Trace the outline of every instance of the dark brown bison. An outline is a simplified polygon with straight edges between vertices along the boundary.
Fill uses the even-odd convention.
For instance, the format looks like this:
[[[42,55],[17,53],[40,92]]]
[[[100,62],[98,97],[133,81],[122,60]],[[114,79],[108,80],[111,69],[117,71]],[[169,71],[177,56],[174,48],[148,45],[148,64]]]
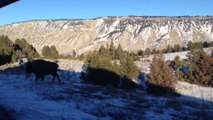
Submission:
[[[34,60],[32,61],[28,61],[26,64],[26,75],[28,76],[32,73],[34,73],[36,76],[35,80],[39,79],[40,77],[42,81],[43,79],[44,81],[44,75],[47,75],[52,74],[53,78],[53,82],[54,81],[56,76],[58,80],[60,83],[60,79],[57,73],[58,65],[57,63],[53,62],[51,62],[43,60]]]

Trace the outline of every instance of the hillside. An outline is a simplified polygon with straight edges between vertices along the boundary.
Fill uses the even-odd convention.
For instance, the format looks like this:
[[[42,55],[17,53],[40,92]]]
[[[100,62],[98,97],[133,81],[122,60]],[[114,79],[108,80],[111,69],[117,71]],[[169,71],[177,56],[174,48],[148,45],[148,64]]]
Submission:
[[[112,41],[114,42],[115,46],[121,45],[125,50],[132,51],[143,50],[147,48],[155,48],[160,49],[165,48],[168,44],[170,45],[179,44],[183,46],[187,44],[189,40],[193,42],[206,41],[213,41],[213,17],[191,17],[187,16],[183,17],[143,17],[131,16],[127,17],[106,17],[91,19],[81,19],[71,20],[67,19],[61,20],[35,20],[23,22],[16,23],[0,26],[0,34],[8,35],[13,41],[18,38],[24,38],[37,49],[40,54],[42,48],[46,45],[50,46],[55,45],[60,54],[71,54],[75,49],[78,54],[82,53],[99,48],[102,44],[106,45]]]

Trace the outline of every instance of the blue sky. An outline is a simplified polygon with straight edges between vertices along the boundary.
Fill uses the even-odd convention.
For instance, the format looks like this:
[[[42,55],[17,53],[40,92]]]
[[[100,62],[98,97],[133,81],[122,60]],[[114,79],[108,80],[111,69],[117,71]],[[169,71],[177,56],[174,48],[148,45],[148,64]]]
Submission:
[[[105,16],[126,16],[130,15],[143,16],[179,16],[188,15],[192,16],[199,15],[204,16],[209,15],[213,15],[213,0],[20,0],[20,1],[0,9],[0,25],[9,24],[13,22],[17,22],[22,21],[38,19],[66,19],[64,18],[72,19],[81,18],[79,19],[93,18]]]

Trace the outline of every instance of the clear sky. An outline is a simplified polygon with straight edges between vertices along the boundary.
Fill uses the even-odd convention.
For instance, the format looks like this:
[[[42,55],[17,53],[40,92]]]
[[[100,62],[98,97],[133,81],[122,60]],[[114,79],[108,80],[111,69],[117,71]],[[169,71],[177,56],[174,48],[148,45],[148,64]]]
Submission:
[[[9,24],[13,22],[17,22],[22,21],[38,19],[74,19],[78,18],[82,19],[89,18],[93,18],[105,16],[126,16],[130,15],[143,16],[181,16],[188,15],[192,16],[201,15],[199,16],[213,15],[213,0],[20,0],[20,1],[0,9],[0,25]]]

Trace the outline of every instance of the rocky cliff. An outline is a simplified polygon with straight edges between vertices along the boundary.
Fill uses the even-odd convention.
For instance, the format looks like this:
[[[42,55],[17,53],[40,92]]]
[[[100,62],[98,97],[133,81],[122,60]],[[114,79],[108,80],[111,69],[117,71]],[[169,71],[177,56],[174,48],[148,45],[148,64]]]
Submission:
[[[142,49],[151,48],[161,49],[167,46],[168,44],[173,45],[175,44],[186,45],[188,41],[196,42],[201,41],[213,41],[213,17],[141,17],[131,16],[127,17],[105,17],[93,19],[83,20],[82,19],[72,20],[65,19],[63,20],[38,20],[15,23],[7,25],[0,26],[0,34],[8,35],[13,41],[17,38],[24,38],[37,49],[40,54],[42,49],[45,44],[50,46],[55,45],[60,54],[70,54],[74,49],[79,53],[83,53],[87,51],[92,50],[99,48],[102,44],[106,45],[113,41],[115,45],[121,44],[124,49],[131,51],[136,51]]]

